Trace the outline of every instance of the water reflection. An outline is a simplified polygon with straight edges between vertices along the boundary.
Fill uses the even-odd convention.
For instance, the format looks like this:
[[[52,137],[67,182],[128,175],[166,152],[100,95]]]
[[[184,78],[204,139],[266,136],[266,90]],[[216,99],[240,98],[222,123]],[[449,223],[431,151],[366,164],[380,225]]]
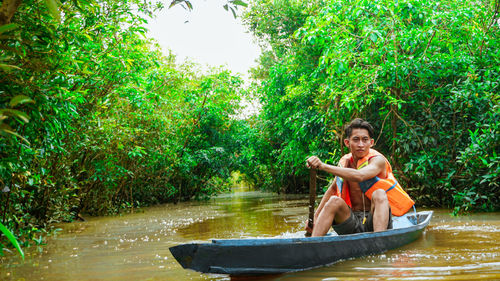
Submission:
[[[169,253],[168,248],[183,243],[207,241],[213,238],[276,237],[297,237],[303,235],[303,226],[307,216],[307,196],[284,196],[255,192],[236,192],[205,202],[193,202],[165,205],[146,209],[137,213],[114,217],[91,218],[85,222],[58,225],[64,230],[55,237],[50,237],[43,248],[32,247],[26,250],[26,261],[22,262],[15,254],[0,258],[0,280],[231,280],[229,276],[221,275],[201,274],[181,268]],[[410,245],[378,255],[343,261],[331,266],[295,273],[254,278],[244,278],[244,280],[404,280],[445,280],[500,279],[500,213],[482,214],[456,218],[450,217],[447,210],[437,210],[430,225],[422,237]]]
[[[223,211],[225,215],[210,218],[195,224],[190,224],[177,230],[178,234],[185,238],[202,240],[232,238],[267,237],[279,235],[293,231],[301,231],[297,227],[297,223],[303,212],[305,201],[303,196],[278,196],[256,192],[239,192],[231,194],[233,196],[224,196],[213,202],[213,206]]]

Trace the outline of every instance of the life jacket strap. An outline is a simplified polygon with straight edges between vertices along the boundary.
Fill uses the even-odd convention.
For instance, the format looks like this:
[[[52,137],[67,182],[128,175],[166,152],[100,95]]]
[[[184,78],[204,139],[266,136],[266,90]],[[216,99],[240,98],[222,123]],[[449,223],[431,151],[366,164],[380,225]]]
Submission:
[[[398,182],[395,180],[395,182],[390,188],[386,190],[386,193],[396,187],[396,186]]]
[[[380,179],[379,177],[375,177],[370,179],[369,179],[359,183],[360,188],[364,194],[365,193],[373,186],[373,185],[377,183]]]
[[[343,179],[341,177],[337,176],[336,179],[336,183],[339,195],[340,194],[342,194],[343,183]]]

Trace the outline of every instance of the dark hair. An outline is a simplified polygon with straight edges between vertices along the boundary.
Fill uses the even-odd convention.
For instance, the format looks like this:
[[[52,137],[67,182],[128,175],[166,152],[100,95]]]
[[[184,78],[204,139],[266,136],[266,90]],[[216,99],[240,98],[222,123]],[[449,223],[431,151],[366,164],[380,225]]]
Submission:
[[[349,138],[350,138],[353,129],[365,129],[368,131],[370,138],[373,138],[374,132],[374,130],[371,124],[368,122],[360,118],[357,118],[353,120],[345,127],[345,133],[348,139]]]

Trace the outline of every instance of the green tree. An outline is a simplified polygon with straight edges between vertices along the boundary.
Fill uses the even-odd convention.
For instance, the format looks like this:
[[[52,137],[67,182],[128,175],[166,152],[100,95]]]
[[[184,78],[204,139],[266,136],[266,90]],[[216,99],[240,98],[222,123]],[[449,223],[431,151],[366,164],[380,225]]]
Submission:
[[[328,4],[316,15],[311,15],[303,26],[293,34],[296,42],[271,70],[261,89],[263,109],[260,119],[264,125],[262,135],[267,136],[274,148],[272,164],[282,175],[292,167],[300,167],[307,153],[317,153],[335,164],[342,152],[343,125],[355,117],[363,117],[375,124],[377,135],[377,148],[388,155],[399,176],[420,205],[457,207],[457,210],[499,210],[498,192],[499,160],[497,153],[499,140],[498,117],[498,91],[499,73],[498,32],[499,5],[497,1],[485,1],[472,5],[456,1],[438,1],[431,5],[424,1],[361,1],[335,1]],[[288,186],[289,182],[277,178],[276,185]],[[304,179],[304,172],[299,172],[300,178]]]
[[[207,197],[228,188],[230,171],[235,167],[235,151],[239,149],[236,116],[239,111],[239,99],[246,93],[240,89],[242,80],[225,69],[213,69],[206,74],[200,74],[195,65],[176,65],[174,56],[164,56],[156,44],[146,36],[145,22],[158,6],[154,2],[132,1],[107,1],[65,2],[56,7],[55,12],[49,12],[53,7],[33,1],[21,2],[9,19],[11,23],[1,28],[0,47],[0,130],[0,171],[2,223],[12,230],[22,244],[27,245],[52,222],[75,220],[82,211],[91,215],[111,214],[122,210],[150,204]]]

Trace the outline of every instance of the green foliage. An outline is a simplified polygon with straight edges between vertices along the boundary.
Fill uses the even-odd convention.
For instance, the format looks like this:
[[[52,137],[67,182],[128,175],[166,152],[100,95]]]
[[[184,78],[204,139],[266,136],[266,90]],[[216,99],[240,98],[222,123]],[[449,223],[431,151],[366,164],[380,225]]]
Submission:
[[[456,215],[463,211],[478,210],[495,211],[499,205],[499,199],[500,157],[497,152],[498,150],[500,135],[500,129],[498,120],[499,116],[498,101],[493,107],[493,110],[487,113],[487,117],[494,122],[483,124],[478,124],[477,128],[474,132],[469,131],[470,142],[468,146],[463,149],[457,157],[457,161],[460,165],[458,171],[456,171],[457,176],[451,174],[450,178],[455,179],[460,184],[467,187],[461,190],[454,187],[454,193],[453,198],[454,202],[454,214]]]
[[[24,253],[21,248],[17,240],[13,234],[1,223],[0,224],[0,230],[7,238],[16,249],[18,251],[24,261]],[[0,246],[0,250],[2,249]],[[1,243],[0,245],[1,247]],[[1,251],[0,253],[1,255]]]
[[[23,124],[29,122],[29,117],[25,112],[14,109],[18,105],[26,103],[35,103],[32,99],[26,96],[22,95],[17,95],[11,99],[8,106],[12,108],[8,108],[8,107],[0,109],[0,134],[4,136],[11,135],[15,136],[29,144],[27,140],[14,131],[11,126],[8,125],[9,118],[17,121]]]
[[[298,40],[293,35],[305,22],[309,16],[317,13],[319,8],[325,4],[323,0],[306,1],[288,0],[257,0],[250,2],[249,7],[242,15],[242,21],[248,28],[260,41],[263,51],[259,59],[259,66],[251,70],[252,76],[258,79],[268,79],[270,68],[281,58],[291,51]]]
[[[458,1],[439,1],[431,3],[419,0],[393,1],[360,1],[334,1],[325,5],[317,14],[312,12],[300,29],[293,23],[283,22],[281,16],[294,8],[285,7],[248,19],[258,37],[266,39],[274,52],[276,62],[265,78],[260,89],[263,110],[258,120],[260,131],[271,151],[272,160],[262,158],[260,164],[266,171],[273,171],[273,183],[288,192],[303,189],[306,176],[302,166],[307,155],[316,154],[334,164],[342,154],[343,125],[356,117],[362,117],[374,124],[376,131],[377,149],[390,156],[393,167],[411,195],[417,199],[418,205],[456,207],[460,210],[499,210],[499,180],[497,155],[499,139],[498,118],[498,95],[500,78],[499,57],[499,2],[484,1],[471,5]],[[292,34],[283,31],[284,39],[279,37],[277,30],[297,30]],[[283,53],[276,41],[290,44]],[[260,1],[255,1],[255,11],[250,15],[258,15]],[[275,24],[270,27],[262,28],[261,22]],[[269,11],[265,4],[262,11]],[[268,62],[261,60],[262,65]]]
[[[247,7],[248,5],[247,3],[241,0],[227,0],[223,7],[226,11],[231,11],[235,19],[237,17],[236,12],[238,9],[238,7]],[[189,10],[193,10],[193,6],[191,2],[192,1],[184,0],[172,0],[169,6],[170,9],[174,6],[179,5],[183,7],[184,9]],[[160,1],[158,5],[162,5]]]
[[[223,69],[214,69],[202,75],[193,64],[176,65],[174,56],[164,56],[152,40],[147,39],[145,25],[149,16],[164,5],[153,1],[112,1],[60,2],[48,1],[23,1],[12,15],[0,15],[0,150],[1,223],[15,233],[21,245],[43,244],[43,234],[49,223],[75,220],[81,212],[93,215],[110,214],[146,205],[192,199],[204,199],[230,188],[232,171],[240,171],[245,181],[263,189],[281,192],[306,192],[308,174],[304,162],[308,155],[315,154],[334,165],[345,151],[341,144],[344,124],[356,116],[366,118],[376,126],[377,148],[389,156],[400,180],[420,205],[454,207],[455,212],[499,209],[499,80],[499,2],[479,2],[475,5],[443,0],[430,4],[423,0],[379,1],[252,1],[242,19],[267,47],[253,76],[263,79],[255,89],[243,90],[240,78]],[[263,106],[260,115],[238,120],[241,99],[257,96]],[[231,5],[244,6],[242,1],[228,1]]]
[[[194,64],[177,65],[173,56],[165,57],[152,40],[147,38],[144,26],[149,15],[158,7],[155,2],[131,1],[46,2],[59,3],[57,8],[61,13],[60,21],[56,20],[53,11],[35,1],[23,2],[14,15],[11,23],[0,27],[0,73],[0,175],[2,222],[18,236],[23,245],[43,243],[41,235],[50,223],[75,220],[81,212],[93,215],[111,214],[141,206],[196,198],[203,199],[229,188],[230,172],[236,168],[235,153],[240,149],[238,127],[240,122],[234,118],[240,111],[239,100],[244,93],[240,88],[243,80],[224,69],[213,69],[201,75]]]

